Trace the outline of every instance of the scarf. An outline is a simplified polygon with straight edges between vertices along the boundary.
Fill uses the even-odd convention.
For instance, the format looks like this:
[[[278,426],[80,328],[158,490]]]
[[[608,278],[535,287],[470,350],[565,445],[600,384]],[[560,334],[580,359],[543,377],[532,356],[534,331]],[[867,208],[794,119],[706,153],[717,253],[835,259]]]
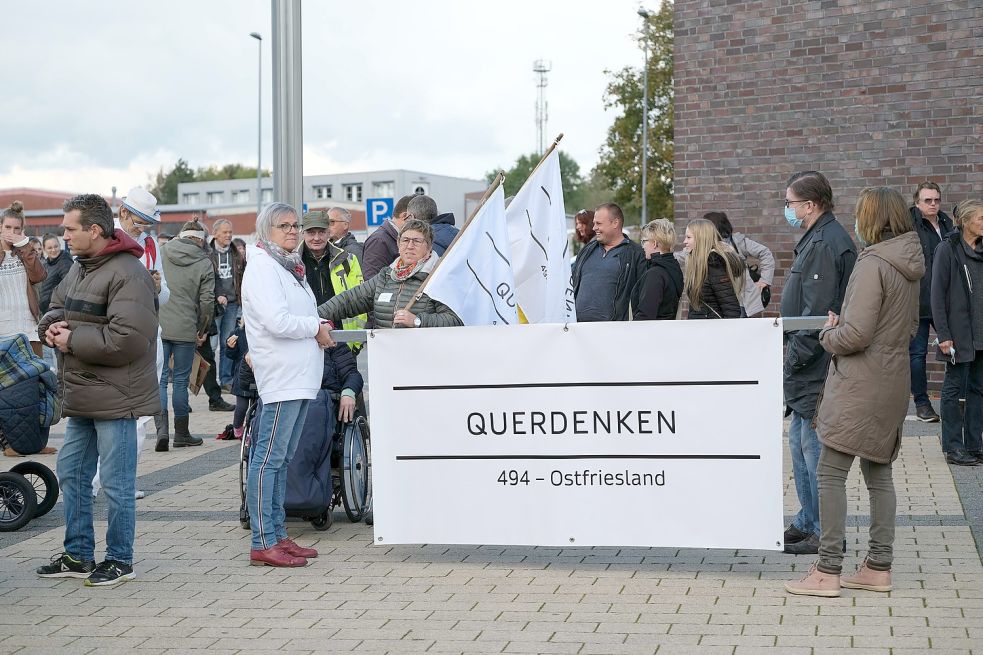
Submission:
[[[256,245],[270,256],[286,270],[299,282],[305,281],[305,267],[302,261],[300,253],[288,251],[269,240],[263,239],[259,239]]]
[[[429,259],[431,255],[430,255],[414,264],[410,264],[404,263],[401,256],[397,261],[393,270],[394,277],[398,281],[403,281],[410,277],[415,272],[421,268]]]
[[[212,243],[212,248],[218,252],[218,253],[225,254],[230,250],[231,245],[223,247],[219,245],[214,239]]]

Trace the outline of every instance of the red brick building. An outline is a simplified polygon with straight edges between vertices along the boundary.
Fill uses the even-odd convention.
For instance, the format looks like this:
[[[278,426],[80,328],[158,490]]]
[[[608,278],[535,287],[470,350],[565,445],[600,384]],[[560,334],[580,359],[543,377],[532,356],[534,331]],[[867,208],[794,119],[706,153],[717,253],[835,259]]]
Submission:
[[[983,197],[983,6],[975,0],[675,0],[675,213],[681,224],[711,210],[726,210],[736,228],[774,249],[779,265],[770,311],[777,312],[782,283],[801,231],[789,228],[783,217],[784,184],[791,172],[815,168],[831,179],[838,218],[852,234],[856,199],[866,186],[892,186],[909,198],[917,183],[929,179],[942,185],[944,210],[969,197]]]

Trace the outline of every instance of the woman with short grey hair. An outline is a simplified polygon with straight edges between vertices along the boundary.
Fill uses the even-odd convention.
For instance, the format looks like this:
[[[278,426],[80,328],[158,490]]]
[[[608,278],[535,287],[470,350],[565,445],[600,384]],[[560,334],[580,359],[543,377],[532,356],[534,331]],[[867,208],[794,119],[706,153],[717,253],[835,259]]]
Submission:
[[[462,326],[461,319],[447,306],[423,293],[407,308],[426,279],[436,266],[440,256],[433,252],[434,232],[429,223],[415,218],[406,221],[400,230],[397,242],[400,256],[390,265],[382,268],[375,276],[359,285],[334,296],[317,309],[320,316],[338,324],[344,319],[371,312],[376,328]]]
[[[283,505],[289,464],[296,450],[310,403],[320,389],[324,366],[323,353],[318,349],[334,346],[330,336],[330,323],[319,320],[315,297],[306,280],[305,269],[297,249],[302,228],[296,209],[284,203],[272,203],[264,208],[256,220],[257,244],[247,247],[247,266],[242,283],[243,315],[251,363],[263,409],[253,438],[247,485],[247,501],[252,528],[250,565],[284,567],[306,566],[308,558],[317,557],[317,550],[300,547],[289,538],[284,525],[286,516]]]

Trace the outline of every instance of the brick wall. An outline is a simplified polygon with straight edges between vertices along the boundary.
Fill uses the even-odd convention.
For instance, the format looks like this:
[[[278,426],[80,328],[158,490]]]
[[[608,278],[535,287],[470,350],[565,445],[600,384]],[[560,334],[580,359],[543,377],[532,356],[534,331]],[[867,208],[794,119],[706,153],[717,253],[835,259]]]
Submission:
[[[962,199],[983,196],[983,1],[973,0],[675,0],[675,218],[682,224],[712,209],[727,211],[736,229],[770,246],[776,254],[778,268],[771,310],[777,311],[782,282],[801,231],[789,229],[783,217],[784,183],[792,172],[807,169],[822,170],[832,184],[837,216],[852,235],[855,201],[863,187],[887,185],[897,188],[908,198],[918,183],[928,178],[942,185],[945,212]],[[931,376],[940,382],[939,368]]]

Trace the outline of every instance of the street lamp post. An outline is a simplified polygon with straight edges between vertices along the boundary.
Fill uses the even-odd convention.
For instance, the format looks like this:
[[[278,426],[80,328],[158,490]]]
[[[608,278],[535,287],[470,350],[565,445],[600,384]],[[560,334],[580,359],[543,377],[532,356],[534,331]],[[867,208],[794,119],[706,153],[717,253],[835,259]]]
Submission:
[[[637,13],[643,20],[644,69],[643,78],[642,146],[642,163],[641,176],[642,198],[641,223],[642,228],[647,222],[647,149],[648,115],[648,54],[647,21],[650,15],[648,11],[643,8],[639,8]]]
[[[250,36],[258,41],[258,133],[257,156],[257,218],[262,208],[261,158],[262,128],[262,85],[261,81],[262,63],[262,36],[256,32],[251,32]]]

